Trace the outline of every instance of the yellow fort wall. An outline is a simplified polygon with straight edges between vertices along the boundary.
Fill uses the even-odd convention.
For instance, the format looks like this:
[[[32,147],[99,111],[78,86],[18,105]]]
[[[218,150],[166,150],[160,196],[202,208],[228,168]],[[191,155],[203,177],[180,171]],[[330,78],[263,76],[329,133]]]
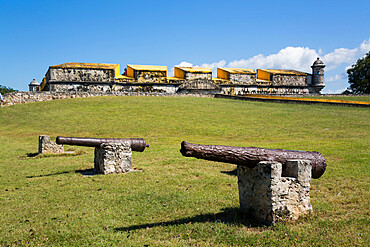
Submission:
[[[217,77],[222,79],[229,80],[229,76],[228,72],[220,68],[217,68]]]
[[[269,72],[259,69],[257,69],[257,77],[258,79],[270,81],[271,79],[271,74]]]
[[[183,79],[185,78],[185,74],[183,70],[177,67],[175,67],[174,70],[174,77]]]
[[[127,72],[127,76],[130,77],[134,77],[134,69],[129,65],[127,65],[127,70],[126,70]]]

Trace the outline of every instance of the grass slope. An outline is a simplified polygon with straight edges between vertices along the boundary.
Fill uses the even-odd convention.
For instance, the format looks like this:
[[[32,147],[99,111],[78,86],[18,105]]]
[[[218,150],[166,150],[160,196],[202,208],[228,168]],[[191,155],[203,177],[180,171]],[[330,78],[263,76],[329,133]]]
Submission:
[[[366,245],[369,241],[369,179],[370,109],[335,106],[282,104],[237,101],[233,100],[204,98],[138,97],[97,97],[91,98],[58,100],[5,107],[0,109],[0,245],[86,246],[110,246],[114,245],[139,246],[172,246],[195,245],[199,246],[260,245]],[[322,178],[311,181],[311,202],[315,214],[292,223],[280,223],[274,227],[253,227],[239,210],[237,179],[233,173],[234,165],[182,157],[179,151],[182,140],[196,143],[319,151],[327,158],[328,167]],[[38,152],[38,136],[42,134],[50,135],[54,139],[58,135],[67,136],[110,137],[142,137],[151,145],[144,153],[133,153],[133,165],[138,171],[125,174],[88,176],[82,175],[93,168],[93,148],[65,146],[66,150],[76,150],[76,155],[47,155],[30,158],[26,154]]]

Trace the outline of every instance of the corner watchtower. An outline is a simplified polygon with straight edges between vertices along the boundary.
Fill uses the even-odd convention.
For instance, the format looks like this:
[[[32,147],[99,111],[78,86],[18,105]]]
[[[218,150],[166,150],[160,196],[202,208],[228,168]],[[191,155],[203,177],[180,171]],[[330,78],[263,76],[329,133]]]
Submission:
[[[326,66],[318,57],[311,67],[312,69],[312,86],[317,87],[321,87],[322,89],[325,85],[324,78],[324,69]]]
[[[28,87],[29,85],[29,90],[30,92],[34,92],[39,91],[40,84],[34,79],[29,83]]]

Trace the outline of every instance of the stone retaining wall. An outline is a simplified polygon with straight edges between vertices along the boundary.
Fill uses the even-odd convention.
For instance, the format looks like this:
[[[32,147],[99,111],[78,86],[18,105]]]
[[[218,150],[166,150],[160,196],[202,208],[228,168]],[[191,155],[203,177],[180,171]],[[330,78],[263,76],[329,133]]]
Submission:
[[[4,100],[3,105],[12,105],[25,103],[29,103],[43,101],[47,101],[59,99],[76,98],[92,97],[103,96],[156,96],[179,97],[215,97],[212,95],[195,94],[163,93],[156,93],[134,92],[14,92],[7,94],[3,95]]]
[[[46,92],[15,92],[3,95],[4,101],[2,105],[3,106],[43,101],[47,101],[59,99],[76,98],[92,97],[103,96],[155,96],[178,97],[215,97],[214,94],[185,93],[174,93],[175,87],[171,93],[149,92]],[[256,93],[262,93],[257,91],[257,87],[255,92],[248,91],[244,91],[245,88],[232,87],[228,88],[226,87],[222,89],[224,94],[233,94]],[[225,98],[234,98],[237,96],[225,95],[221,96]],[[338,95],[321,95],[324,96],[338,96]],[[368,95],[355,95],[358,96],[370,96]],[[228,91],[226,89],[233,90],[233,92]],[[216,97],[221,97],[219,93]],[[155,89],[159,90],[162,88],[157,88]],[[319,94],[314,96],[320,96]],[[243,99],[247,97],[241,97]],[[283,93],[280,95],[284,95]],[[339,95],[342,96],[346,95]]]

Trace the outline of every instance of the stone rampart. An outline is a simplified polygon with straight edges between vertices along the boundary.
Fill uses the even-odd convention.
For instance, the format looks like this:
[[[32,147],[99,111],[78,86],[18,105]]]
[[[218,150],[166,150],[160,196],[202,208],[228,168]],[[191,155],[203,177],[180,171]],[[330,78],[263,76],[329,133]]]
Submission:
[[[305,74],[304,76],[298,75],[292,76],[294,75],[273,75],[273,85],[276,86],[308,86],[307,80],[307,76]]]
[[[230,74],[230,78],[229,79],[231,83],[236,84],[245,84],[247,85],[256,84],[256,75],[254,74]]]
[[[135,78],[138,83],[165,83],[166,81],[167,76],[166,71],[147,71],[135,70],[135,75],[134,73]]]
[[[50,68],[46,76],[49,81],[57,81],[62,82],[60,81],[87,82],[91,81],[98,82],[110,82],[108,81],[114,82],[114,70],[108,69],[99,69],[71,68]]]
[[[185,72],[185,80],[189,80],[200,79],[212,80],[212,74],[210,73],[201,73],[189,72]]]
[[[48,101],[60,99],[77,98],[93,97],[102,96],[155,96],[178,97],[214,97],[213,95],[195,94],[196,93],[188,94],[173,93],[147,92],[54,92],[45,91],[41,92],[15,92],[3,95],[4,100],[3,105],[6,106],[18,104],[37,102],[44,101]]]

